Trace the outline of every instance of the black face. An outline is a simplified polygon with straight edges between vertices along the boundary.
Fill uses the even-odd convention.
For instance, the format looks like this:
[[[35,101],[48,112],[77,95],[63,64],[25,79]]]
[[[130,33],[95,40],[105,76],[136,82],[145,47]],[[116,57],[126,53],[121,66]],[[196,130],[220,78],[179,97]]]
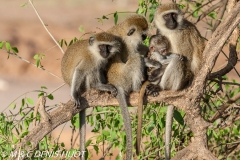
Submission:
[[[165,24],[167,28],[172,30],[177,28],[178,24],[177,19],[178,15],[175,13],[169,13],[164,15],[163,16],[163,17],[166,22],[166,24]]]
[[[98,46],[100,50],[100,54],[103,58],[107,58],[111,52],[112,46],[104,44],[102,44]]]

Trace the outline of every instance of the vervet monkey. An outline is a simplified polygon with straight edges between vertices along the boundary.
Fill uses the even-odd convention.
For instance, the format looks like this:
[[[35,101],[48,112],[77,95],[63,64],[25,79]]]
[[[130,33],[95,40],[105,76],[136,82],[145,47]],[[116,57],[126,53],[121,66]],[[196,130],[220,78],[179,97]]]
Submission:
[[[169,63],[174,64],[176,65],[173,67],[181,67],[184,71],[186,67],[186,63],[183,61],[187,59],[181,56],[182,55],[175,54],[168,52],[169,46],[169,44],[167,40],[164,36],[158,35],[153,35],[149,40],[149,51],[148,58],[145,58],[145,63],[148,68],[148,81],[145,82],[142,87],[140,91],[139,99],[138,104],[138,121],[137,134],[136,149],[138,156],[140,152],[141,135],[142,125],[143,100],[145,92],[148,94],[153,94],[151,95],[156,96],[160,93],[158,93],[161,89],[160,83],[163,75],[165,74],[165,71]],[[185,75],[185,73],[178,72],[180,73],[174,73],[176,76],[178,82],[185,82],[181,79],[183,79],[183,75]],[[169,83],[173,83],[172,79]]]
[[[111,34],[104,32],[95,35],[89,38],[89,40],[84,40],[78,41],[68,47],[62,59],[61,67],[62,73],[63,78],[66,83],[71,86],[71,95],[74,100],[74,105],[81,108],[81,94],[88,90],[92,88],[103,91],[107,91],[111,92],[115,97],[117,93],[116,88],[110,84],[103,84],[102,80],[105,78],[101,72],[103,68],[104,69],[108,62],[108,59],[113,56],[117,53],[121,51],[121,47],[122,47],[120,38]],[[85,150],[85,142],[86,130],[84,122],[85,124],[85,110],[81,110],[80,115],[82,128],[80,130],[80,140],[81,150]]]
[[[170,44],[169,51],[172,53],[176,53],[184,56],[187,60],[185,69],[176,67],[176,64],[170,63],[167,67],[160,83],[161,88],[165,90],[173,90],[175,91],[183,89],[185,87],[184,83],[180,82],[180,83],[175,80],[176,76],[175,73],[180,75],[186,71],[194,76],[198,73],[200,69],[203,56],[202,54],[205,46],[204,40],[195,26],[190,22],[183,18],[183,13],[179,8],[177,4],[172,3],[170,4],[163,4],[159,6],[156,10],[153,21],[157,29],[157,34],[161,34],[167,38]],[[168,107],[166,123],[166,140],[165,159],[168,160],[170,159],[170,140],[171,136],[167,130],[171,130],[171,125],[168,119],[172,119],[173,111],[174,107],[170,105],[170,107]],[[185,82],[192,81],[192,76],[182,76]]]
[[[128,18],[124,21],[113,27],[106,32],[108,32],[117,36],[121,37],[124,43],[124,51],[114,57],[110,62],[109,66],[107,70],[107,78],[109,83],[113,85],[117,88],[117,100],[118,100],[123,118],[126,134],[126,144],[127,142],[126,151],[126,160],[132,160],[132,132],[131,121],[130,116],[128,110],[127,97],[131,91],[139,91],[141,87],[142,82],[144,79],[144,64],[143,59],[140,54],[138,50],[142,42],[146,38],[146,34],[148,29],[148,24],[146,20],[143,16],[139,15],[133,15]]]

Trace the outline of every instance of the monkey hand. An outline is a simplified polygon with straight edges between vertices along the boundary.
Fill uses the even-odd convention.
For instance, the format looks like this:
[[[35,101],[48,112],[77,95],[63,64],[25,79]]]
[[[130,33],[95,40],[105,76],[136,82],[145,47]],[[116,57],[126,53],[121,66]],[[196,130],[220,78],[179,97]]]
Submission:
[[[74,91],[72,95],[72,96],[74,100],[74,106],[77,106],[75,107],[80,108],[81,100],[80,102],[81,99],[79,93],[76,91]]]
[[[151,96],[155,97],[159,95],[160,87],[158,85],[150,84],[146,86],[146,94],[149,95],[153,95]]]
[[[184,56],[179,54],[176,54],[177,57],[178,55],[179,60],[185,62],[187,62],[187,57]]]
[[[118,92],[116,88],[116,86],[115,88],[112,84],[111,86],[111,90],[110,91],[113,96],[116,97]]]

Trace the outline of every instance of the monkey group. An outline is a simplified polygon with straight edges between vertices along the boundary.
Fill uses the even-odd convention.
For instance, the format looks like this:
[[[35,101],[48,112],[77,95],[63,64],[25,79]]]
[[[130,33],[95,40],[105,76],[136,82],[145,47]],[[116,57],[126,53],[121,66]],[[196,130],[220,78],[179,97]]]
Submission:
[[[157,29],[157,33],[150,38],[149,47],[149,53],[146,55],[146,47],[141,43],[147,38],[148,23],[144,16],[138,15],[133,15],[129,17],[122,22],[114,26],[105,32],[98,33],[92,36],[87,40],[78,41],[68,47],[62,59],[61,67],[63,79],[71,88],[71,95],[76,107],[81,108],[81,95],[89,89],[93,89],[110,92],[118,100],[123,118],[126,135],[126,159],[131,160],[133,155],[131,119],[128,110],[127,98],[131,92],[140,92],[138,110],[138,122],[136,146],[136,150],[137,156],[140,152],[142,116],[142,110],[144,94],[152,96],[157,96],[161,90],[170,90],[177,91],[186,88],[192,81],[194,77],[198,72],[201,66],[202,54],[204,47],[204,41],[196,27],[190,22],[183,18],[183,14],[176,3],[170,4],[162,4],[156,10],[153,23]],[[165,159],[170,160],[170,151],[171,129],[173,117],[174,106],[169,104],[166,118]],[[80,113],[81,120],[80,129],[80,142],[81,150],[85,150],[85,138],[86,134],[85,121],[85,110],[83,109]]]

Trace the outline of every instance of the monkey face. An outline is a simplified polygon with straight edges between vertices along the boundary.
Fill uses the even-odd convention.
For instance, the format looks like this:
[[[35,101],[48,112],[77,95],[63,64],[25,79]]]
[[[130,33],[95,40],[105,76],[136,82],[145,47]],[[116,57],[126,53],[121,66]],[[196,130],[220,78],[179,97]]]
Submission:
[[[89,48],[92,54],[93,54],[97,57],[101,59],[104,59],[109,58],[115,54],[120,51],[122,42],[121,38],[105,32],[101,32],[89,38]]]
[[[168,13],[163,15],[163,19],[165,20],[165,25],[168,29],[172,30],[177,28],[178,24],[177,20],[178,16],[177,13],[171,12],[173,13]]]
[[[155,35],[151,36],[150,40],[149,44],[150,42],[150,46],[149,48],[150,52],[156,52],[161,55],[166,56],[168,52],[168,42],[166,38],[166,37],[159,35]]]
[[[134,27],[130,27],[127,33],[127,36],[124,36],[124,41],[128,44],[130,44],[133,48],[137,48],[140,43],[142,43],[142,41],[146,39],[147,35],[146,34],[147,31],[142,29],[141,27],[137,26],[132,26]]]
[[[183,19],[183,14],[181,10],[179,8],[177,4],[161,4],[157,9],[155,13],[154,19],[154,23],[155,25],[160,31],[161,32],[165,33],[172,30],[179,29],[182,27]]]
[[[112,46],[103,44],[102,44],[98,46],[100,51],[99,51],[101,56],[104,58],[107,58],[111,52]]]

